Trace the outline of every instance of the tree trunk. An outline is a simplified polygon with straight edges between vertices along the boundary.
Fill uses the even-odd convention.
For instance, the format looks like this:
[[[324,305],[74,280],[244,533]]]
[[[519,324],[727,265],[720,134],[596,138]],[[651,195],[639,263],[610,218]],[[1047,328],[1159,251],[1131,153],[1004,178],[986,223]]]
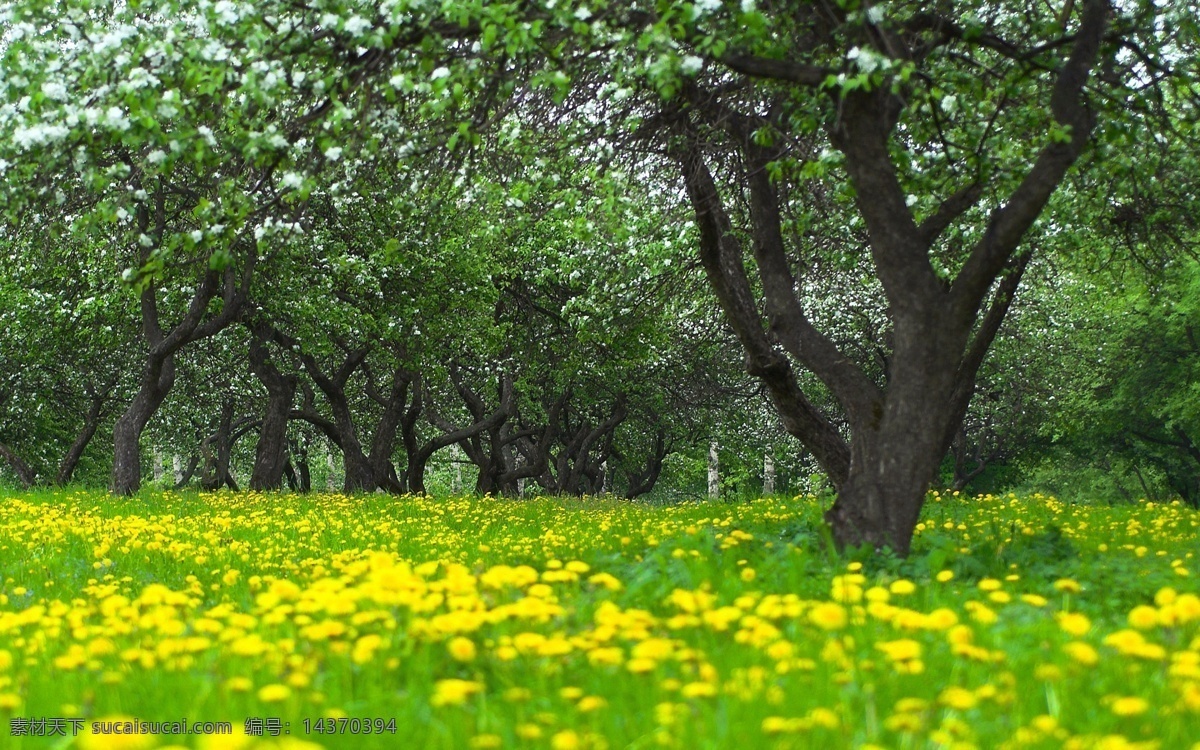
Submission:
[[[404,494],[410,484],[407,480],[403,481],[398,477],[392,460],[397,434],[405,426],[415,422],[423,407],[422,381],[420,377],[397,366],[392,377],[390,390],[386,394],[377,392],[370,380],[370,374],[368,370],[368,395],[380,405],[383,409],[375,428],[368,459],[374,485],[394,494]],[[412,403],[406,408],[410,389],[413,394]]]
[[[229,469],[234,436],[233,414],[235,405],[232,399],[226,399],[222,405],[217,432],[202,443],[202,448],[206,448],[206,462],[202,488],[211,491],[227,486],[236,492],[238,487]],[[215,453],[211,446],[215,441]]]
[[[956,378],[953,366],[937,355],[948,348],[939,338],[948,334],[931,326],[927,329],[898,330],[893,376],[877,427],[856,424],[851,445],[851,470],[826,518],[838,547],[853,547],[868,543],[878,548],[890,547],[897,555],[906,556],[928,489],[962,417],[957,404],[943,394],[955,392]]]
[[[30,466],[6,444],[0,442],[0,457],[3,457],[9,464],[21,485],[25,488],[31,487],[36,482],[36,475]]]
[[[131,495],[140,490],[141,474],[140,449],[140,438],[146,426],[165,399],[174,383],[175,371],[173,356],[157,357],[152,353],[137,394],[114,426],[114,460],[111,491],[116,494]]]
[[[280,489],[287,461],[287,427],[297,385],[296,377],[289,375],[285,376],[269,358],[265,342],[265,332],[255,330],[250,347],[250,368],[267,390],[268,398],[256,448],[255,462],[249,484],[250,489],[259,491]]]
[[[303,433],[300,437],[290,442],[290,451],[295,464],[296,480],[300,492],[307,493],[312,492],[311,471],[308,459],[308,445],[307,438]]]
[[[666,439],[665,431],[660,428],[655,437],[655,442],[644,469],[629,476],[629,485],[625,494],[626,499],[633,499],[649,492],[653,489],[661,474],[665,458],[671,452],[671,448]]]
[[[177,471],[177,479],[173,489],[182,489],[191,480],[200,464],[201,456],[199,451],[190,458],[186,467]]]
[[[708,453],[708,497],[712,499],[718,498],[720,494],[719,468],[718,445],[716,441],[711,441]]]
[[[462,493],[461,449],[457,444],[451,445],[452,456],[452,460],[454,467],[454,476],[452,480],[452,492],[456,495]]]
[[[103,415],[103,406],[108,397],[108,393],[97,393],[93,392],[83,426],[60,463],[55,480],[56,485],[60,487],[66,486],[70,481],[81,457],[97,431]]]
[[[764,454],[764,473],[763,492],[764,496],[770,496],[775,494],[775,464],[773,455],[769,452]]]

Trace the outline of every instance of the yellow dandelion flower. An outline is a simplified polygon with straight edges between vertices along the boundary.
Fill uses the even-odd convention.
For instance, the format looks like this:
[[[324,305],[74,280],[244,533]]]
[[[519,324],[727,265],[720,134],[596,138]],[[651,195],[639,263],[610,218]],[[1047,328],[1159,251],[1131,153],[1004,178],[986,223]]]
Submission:
[[[473,695],[482,691],[484,687],[480,682],[458,679],[443,679],[435,683],[433,696],[431,698],[431,704],[437,706],[460,705]]]
[[[1156,627],[1159,623],[1159,615],[1158,610],[1153,607],[1144,605],[1140,605],[1131,610],[1128,615],[1128,621],[1131,626],[1140,630],[1146,630]]]
[[[607,705],[607,701],[603,698],[598,696],[585,696],[577,702],[576,708],[581,712],[587,713],[595,711],[603,708]]]
[[[477,651],[475,643],[471,639],[460,636],[452,639],[447,643],[447,651],[454,660],[461,662],[469,662],[476,658]]]
[[[1091,628],[1091,621],[1084,615],[1077,613],[1059,613],[1056,618],[1061,629],[1070,635],[1078,637],[1087,633]]]
[[[683,686],[680,692],[683,697],[691,698],[708,697],[712,697],[716,695],[717,691],[716,686],[710,683],[704,682],[692,682]]]
[[[291,696],[292,692],[291,688],[286,685],[276,683],[267,685],[259,689],[257,695],[259,700],[265,703],[275,703],[285,701]]]
[[[977,696],[971,691],[961,687],[953,686],[945,689],[939,694],[938,701],[943,705],[956,710],[967,710],[974,707],[978,702]]]
[[[827,602],[819,604],[809,611],[808,616],[810,622],[825,630],[836,630],[845,627],[848,621],[848,615],[844,607],[835,603]]]
[[[816,726],[828,729],[835,729],[839,727],[841,722],[839,716],[834,710],[823,707],[818,707],[811,710],[807,717],[812,724]]]
[[[1072,659],[1077,662],[1086,666],[1092,666],[1099,662],[1099,655],[1095,648],[1088,644],[1080,641],[1073,641],[1063,645],[1063,651]]]
[[[1109,706],[1111,711],[1118,716],[1132,716],[1139,715],[1146,712],[1149,708],[1149,704],[1147,700],[1139,697],[1117,697],[1112,700]]]
[[[898,596],[910,595],[916,591],[916,586],[912,581],[905,579],[900,579],[891,583],[889,587],[890,592]]]
[[[903,661],[920,658],[922,651],[921,645],[916,641],[909,639],[901,639],[897,640],[877,643],[875,647],[879,650],[884,652],[889,659],[893,661]]]

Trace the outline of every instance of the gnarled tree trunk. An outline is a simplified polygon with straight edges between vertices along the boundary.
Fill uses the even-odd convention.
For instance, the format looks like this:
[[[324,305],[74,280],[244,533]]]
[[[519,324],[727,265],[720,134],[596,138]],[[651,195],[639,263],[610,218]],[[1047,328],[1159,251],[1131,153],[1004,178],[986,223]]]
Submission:
[[[253,330],[249,353],[251,370],[267,390],[268,397],[256,447],[255,460],[249,487],[258,491],[281,489],[285,468],[288,464],[287,453],[287,427],[297,385],[296,376],[283,374],[270,358],[266,345],[267,332],[260,328]]]

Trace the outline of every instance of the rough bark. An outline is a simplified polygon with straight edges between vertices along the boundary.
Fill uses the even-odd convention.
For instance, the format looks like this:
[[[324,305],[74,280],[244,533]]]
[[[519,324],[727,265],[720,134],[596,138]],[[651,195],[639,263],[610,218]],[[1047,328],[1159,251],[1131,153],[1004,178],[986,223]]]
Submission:
[[[251,370],[266,389],[268,397],[256,447],[255,460],[249,484],[250,489],[259,491],[281,489],[285,468],[288,464],[287,455],[287,427],[297,386],[296,376],[282,373],[270,358],[266,344],[267,332],[259,328],[253,331],[249,353]]]
[[[382,394],[376,389],[369,368],[367,394],[382,407],[382,412],[376,424],[368,458],[377,486],[393,494],[403,494],[408,490],[407,482],[398,477],[392,459],[397,435],[406,417],[415,419],[414,410],[418,413],[421,407],[421,377],[399,366],[394,370],[388,392]],[[414,393],[412,404],[407,404],[410,390]]]
[[[140,437],[149,421],[164,401],[174,383],[175,373],[173,354],[158,357],[153,350],[146,365],[139,389],[131,402],[114,426],[114,461],[111,490],[116,494],[131,495],[141,487]]]

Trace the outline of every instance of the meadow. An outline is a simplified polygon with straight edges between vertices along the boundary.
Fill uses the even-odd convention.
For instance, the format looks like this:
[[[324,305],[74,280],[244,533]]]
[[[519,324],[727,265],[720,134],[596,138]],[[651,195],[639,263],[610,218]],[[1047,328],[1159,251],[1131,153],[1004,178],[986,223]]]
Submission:
[[[825,500],[813,496],[655,506],[597,499],[563,501],[147,492],[126,501],[80,490],[6,495],[0,504],[0,748],[553,748],[943,748],[1200,749],[1200,514],[1180,504],[1074,505],[1039,495],[966,498],[932,494],[910,558],[830,553],[819,519]],[[230,721],[232,735],[90,734],[93,721],[174,721]],[[84,718],[80,736],[31,737],[11,719]]]

